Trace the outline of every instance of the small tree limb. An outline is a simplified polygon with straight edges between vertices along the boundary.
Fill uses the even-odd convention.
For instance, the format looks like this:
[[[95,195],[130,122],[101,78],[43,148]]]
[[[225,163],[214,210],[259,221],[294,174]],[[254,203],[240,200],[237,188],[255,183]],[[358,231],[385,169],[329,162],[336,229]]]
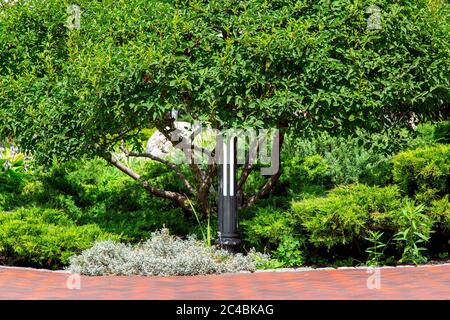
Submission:
[[[194,161],[194,155],[193,150],[197,150],[202,151],[202,149],[192,144],[183,143],[184,138],[180,136],[177,141],[173,141],[171,134],[177,130],[175,127],[173,118],[168,118],[163,124],[162,126],[158,127],[158,130],[164,135],[167,140],[171,142],[172,146],[177,149],[181,149],[185,154],[188,161],[189,166],[194,177],[197,183],[201,184],[203,180],[203,175],[199,166]]]
[[[177,175],[183,182],[185,186],[189,191],[191,194],[195,195],[196,191],[192,186],[189,181],[178,166],[177,165],[159,157],[153,155],[149,153],[139,153],[131,152],[122,147],[121,146],[121,150],[125,153],[126,156],[133,157],[141,157],[148,158],[155,161],[159,162],[167,166],[173,170],[174,170]]]
[[[277,173],[271,176],[256,194],[245,200],[243,204],[243,207],[248,207],[252,205],[262,197],[266,196],[273,188],[281,175],[282,170],[281,169],[281,162],[279,158],[279,166]],[[284,140],[284,135],[283,131],[280,130],[279,141],[279,153],[281,152],[281,148],[283,144]],[[281,155],[279,154],[278,154],[278,158]]]
[[[159,197],[168,199],[172,200],[176,202],[185,210],[192,213],[192,210],[189,204],[187,197],[177,192],[164,190],[153,186],[149,184],[148,180],[143,180],[140,175],[130,168],[125,165],[121,162],[112,154],[108,157],[104,157],[106,161],[115,167],[135,180],[141,182],[143,187],[152,194]]]
[[[258,147],[259,143],[262,139],[262,137],[251,142],[250,146],[243,169],[238,182],[238,186],[237,188],[238,192],[241,192],[244,185],[246,181],[253,169],[254,159],[258,150]]]
[[[262,197],[266,196],[272,189],[278,180],[281,174],[281,170],[279,170],[277,174],[271,176],[269,179],[261,188],[256,194],[247,199],[244,203],[242,207],[248,207],[252,205]]]
[[[210,188],[212,184],[213,178],[216,173],[217,165],[213,163],[209,165],[209,166],[202,183],[201,183],[198,194],[198,199],[206,213],[210,210],[210,205],[208,197],[209,195]]]

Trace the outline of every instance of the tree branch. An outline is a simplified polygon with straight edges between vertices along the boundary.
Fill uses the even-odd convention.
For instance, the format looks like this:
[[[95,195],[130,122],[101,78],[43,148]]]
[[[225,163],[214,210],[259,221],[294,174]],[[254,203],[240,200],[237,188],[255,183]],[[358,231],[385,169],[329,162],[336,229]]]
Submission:
[[[217,165],[213,163],[209,165],[209,166],[202,183],[201,184],[199,188],[198,197],[198,199],[201,204],[206,212],[209,210],[209,201],[208,197],[211,185],[212,185],[213,178],[216,173]]]
[[[250,149],[249,147],[249,152],[247,155],[245,164],[238,182],[238,186],[237,188],[238,192],[241,192],[244,185],[248,177],[252,171],[253,169],[254,159],[256,155],[258,149],[258,145],[262,139],[262,137],[251,142]]]
[[[281,174],[281,170],[279,170],[277,174],[271,176],[269,179],[257,193],[249,198],[245,201],[242,207],[248,207],[252,205],[262,197],[266,196],[272,189],[278,180]]]
[[[158,130],[164,135],[167,140],[171,142],[172,146],[177,149],[181,149],[185,154],[190,168],[197,183],[201,184],[203,180],[203,176],[200,168],[194,161],[193,149],[195,150],[202,151],[202,149],[192,144],[181,143],[183,142],[183,137],[181,136],[178,137],[179,139],[175,141],[172,140],[171,134],[177,130],[175,127],[173,118],[168,118],[161,127],[158,127]]]
[[[248,207],[252,205],[262,197],[266,196],[273,188],[281,175],[282,170],[281,169],[281,162],[279,158],[279,167],[278,172],[270,177],[257,193],[249,198],[245,201],[244,202],[243,207]],[[280,129],[279,142],[279,150],[278,157],[280,156],[281,150],[284,140],[284,134]]]
[[[115,157],[111,154],[109,157],[105,157],[105,160],[112,165],[135,180],[141,182],[143,187],[148,191],[156,196],[172,200],[176,202],[185,210],[192,213],[192,210],[189,204],[187,197],[177,192],[169,191],[164,190],[153,186],[149,184],[147,180],[143,180],[140,175],[122,163]]]
[[[153,155],[149,153],[137,153],[131,152],[127,150],[123,147],[121,147],[121,149],[125,154],[126,156],[133,157],[144,157],[161,163],[164,164],[173,170],[183,182],[185,186],[189,191],[191,193],[195,196],[196,192],[194,188],[193,188],[188,180],[179,167],[173,163],[159,157]]]

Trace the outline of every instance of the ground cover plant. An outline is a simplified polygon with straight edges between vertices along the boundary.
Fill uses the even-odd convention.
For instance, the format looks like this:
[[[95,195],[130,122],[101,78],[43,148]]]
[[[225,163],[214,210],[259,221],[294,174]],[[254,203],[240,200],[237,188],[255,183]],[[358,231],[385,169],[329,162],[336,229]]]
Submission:
[[[229,253],[228,251],[205,245],[203,241],[198,240],[194,237],[189,237],[185,240],[170,235],[167,228],[160,231],[152,233],[148,240],[135,246],[109,241],[98,242],[91,248],[84,251],[79,256],[73,256],[70,260],[69,270],[74,273],[90,275],[105,275],[109,274],[122,275],[155,275],[162,276],[185,275],[201,275],[215,273],[226,273],[244,271],[254,271],[269,260],[267,256],[251,251],[246,255]]]

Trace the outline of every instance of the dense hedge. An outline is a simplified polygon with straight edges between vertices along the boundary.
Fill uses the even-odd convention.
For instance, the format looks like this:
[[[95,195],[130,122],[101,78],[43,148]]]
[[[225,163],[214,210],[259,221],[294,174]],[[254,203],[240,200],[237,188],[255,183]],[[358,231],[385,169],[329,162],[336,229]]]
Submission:
[[[116,235],[112,235],[104,232],[98,226],[93,224],[78,226],[63,212],[59,210],[34,208],[22,208],[12,212],[0,212],[0,263],[15,265],[31,265],[41,267],[60,268],[68,263],[69,257],[91,247],[96,240],[109,239],[121,239]]]
[[[397,186],[379,187],[371,187],[363,185],[352,185],[339,187],[330,191],[326,197],[306,199],[292,204],[292,217],[295,227],[305,231],[309,236],[309,240],[313,245],[331,248],[338,245],[344,245],[363,240],[369,230],[384,229],[396,230],[395,218],[402,207],[402,198]]]
[[[324,177],[330,177],[326,164],[320,156],[295,157],[286,162],[289,166],[286,171],[290,174],[282,182],[304,191],[295,198],[288,210],[271,205],[253,211],[252,215],[242,223],[246,243],[271,252],[281,265],[296,265],[303,263],[317,263],[317,257],[326,264],[339,258],[352,257],[364,263],[372,242],[387,248],[390,256],[385,258],[392,262],[400,260],[405,261],[423,262],[425,258],[422,253],[427,248],[434,254],[448,250],[448,241],[450,234],[450,208],[449,195],[450,145],[438,144],[449,133],[440,129],[440,135],[435,135],[436,129],[449,127],[440,125],[432,127],[421,126],[422,135],[412,141],[411,145],[420,145],[418,149],[402,151],[389,160],[392,165],[392,175],[396,184],[384,186],[371,186],[362,184],[342,185],[327,191],[320,189],[320,184],[324,184]],[[311,188],[310,183],[319,184],[319,188]]]
[[[400,153],[393,158],[393,173],[395,182],[399,185],[404,193],[411,196],[415,195],[418,200],[427,201],[446,194],[450,194],[450,145],[437,145],[435,146],[425,147],[414,150],[405,151]]]
[[[285,211],[272,207],[260,208],[252,218],[242,222],[246,244],[271,252],[276,261],[275,266],[293,266],[305,263],[326,265],[347,258],[344,264],[365,263],[368,258],[368,251],[371,247],[374,235],[379,235],[379,243],[387,247],[385,260],[376,262],[381,263],[401,261],[406,262],[424,262],[426,254],[415,257],[409,250],[424,241],[422,252],[427,248],[436,253],[448,248],[448,232],[450,228],[450,206],[448,195],[441,199],[433,201],[429,207],[417,206],[401,193],[397,186],[380,187],[355,184],[332,189],[325,197],[312,197],[293,202],[291,210]],[[400,238],[400,234],[407,231],[409,238]],[[432,236],[435,247],[431,247],[429,240]]]
[[[439,227],[450,236],[450,205],[449,196],[447,193],[443,198],[436,200],[431,201],[431,205],[428,210],[429,214],[436,222]]]

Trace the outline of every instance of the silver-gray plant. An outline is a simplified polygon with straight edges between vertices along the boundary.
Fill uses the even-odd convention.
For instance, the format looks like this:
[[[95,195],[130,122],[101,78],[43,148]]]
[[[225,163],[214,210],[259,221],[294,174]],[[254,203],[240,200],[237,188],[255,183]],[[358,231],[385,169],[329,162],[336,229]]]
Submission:
[[[168,228],[151,234],[148,240],[140,244],[132,245],[115,242],[110,240],[106,241],[96,242],[93,247],[84,251],[80,255],[71,257],[68,269],[73,273],[88,275],[154,275],[163,276],[186,275],[202,275],[216,273],[227,273],[243,271],[254,271],[269,260],[268,256],[251,250],[247,255],[239,254],[232,254],[219,248],[206,246],[203,241],[197,240],[194,236],[190,236],[185,240],[169,234]]]

